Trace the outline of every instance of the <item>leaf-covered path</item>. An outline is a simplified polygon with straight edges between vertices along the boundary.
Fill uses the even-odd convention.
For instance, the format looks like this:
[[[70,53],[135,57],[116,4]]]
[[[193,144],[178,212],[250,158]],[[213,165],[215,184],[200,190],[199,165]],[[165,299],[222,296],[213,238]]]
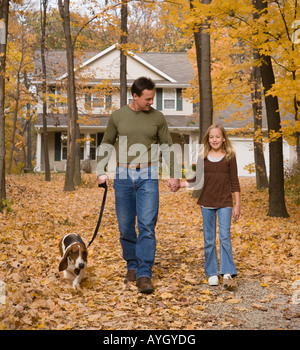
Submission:
[[[95,186],[94,175],[83,175],[83,183],[74,193],[63,192],[64,174],[53,174],[51,183],[45,182],[42,175],[28,174],[7,177],[8,210],[0,215],[0,280],[5,283],[5,304],[0,302],[0,329],[69,329],[138,330],[153,329],[157,330],[240,329],[300,329],[300,283],[299,268],[300,262],[299,231],[300,221],[299,208],[288,197],[287,202],[290,219],[267,218],[267,191],[257,191],[253,180],[241,179],[242,195],[242,210],[240,220],[232,226],[232,237],[234,256],[238,271],[238,289],[233,292],[224,290],[221,283],[218,287],[209,287],[204,274],[204,260],[201,213],[190,192],[182,190],[171,194],[164,182],[160,182],[160,213],[156,232],[157,238],[157,252],[153,273],[154,293],[150,295],[139,294],[134,282],[124,285],[123,280],[126,272],[119,241],[118,227],[114,209],[114,192],[110,185],[103,219],[98,236],[89,249],[87,277],[82,281],[82,291],[74,291],[71,286],[58,271],[59,256],[58,243],[61,237],[68,232],[78,232],[87,244],[94,231],[98,216],[103,192]]]

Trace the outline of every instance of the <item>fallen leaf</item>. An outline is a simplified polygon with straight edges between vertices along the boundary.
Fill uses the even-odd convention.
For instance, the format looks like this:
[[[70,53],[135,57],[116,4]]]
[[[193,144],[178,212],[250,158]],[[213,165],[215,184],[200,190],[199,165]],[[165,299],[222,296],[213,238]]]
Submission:
[[[290,320],[294,318],[300,318],[300,311],[298,310],[296,311],[288,309],[286,310],[285,310],[284,314],[284,318]]]
[[[229,299],[228,299],[224,302],[231,304],[237,304],[241,302],[242,300],[243,299],[235,298],[231,298]]]
[[[252,308],[257,309],[261,311],[266,311],[268,310],[266,306],[258,303],[253,303],[252,306]]]
[[[261,283],[260,285],[265,288],[268,288],[270,286],[266,283]]]

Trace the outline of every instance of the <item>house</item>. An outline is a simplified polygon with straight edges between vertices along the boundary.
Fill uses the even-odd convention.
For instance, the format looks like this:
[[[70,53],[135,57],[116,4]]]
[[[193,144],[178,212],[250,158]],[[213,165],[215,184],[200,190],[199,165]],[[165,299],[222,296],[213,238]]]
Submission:
[[[183,90],[189,86],[191,79],[195,76],[186,52],[175,53],[130,53],[127,58],[128,104],[131,99],[130,88],[134,80],[141,76],[146,76],[152,79],[156,85],[156,93],[153,107],[162,111],[167,121],[174,144],[179,145],[185,149],[184,161],[190,165],[196,162],[196,146],[199,142],[198,123],[194,121],[195,105],[183,96]],[[77,100],[79,125],[81,137],[81,160],[89,159],[93,171],[95,171],[97,162],[97,149],[101,142],[105,131],[110,113],[119,107],[119,86],[120,52],[116,44],[100,52],[86,52],[76,63],[76,68],[78,87]],[[50,167],[51,171],[64,171],[66,167],[67,153],[67,129],[68,119],[66,101],[66,94],[63,90],[67,75],[65,51],[49,51],[46,56],[47,66],[47,81],[50,91],[50,100],[48,104],[48,115],[47,119]],[[230,136],[231,140],[237,153],[239,176],[246,176],[252,175],[244,167],[254,162],[253,145],[252,139],[239,136]],[[44,170],[43,148],[42,103],[39,99],[37,110],[37,120],[35,124],[37,135],[36,166],[35,171],[39,172]],[[216,118],[216,122],[220,122],[228,129],[244,126],[252,119],[230,123],[226,122],[228,118],[235,110],[229,108]],[[295,156],[294,150],[285,142],[284,147],[284,158],[291,161]],[[37,54],[35,65],[36,84],[38,89],[41,83],[38,77],[41,72],[41,63]],[[114,159],[112,158],[109,165],[109,170],[114,170]],[[266,148],[265,156],[268,164],[268,153]]]

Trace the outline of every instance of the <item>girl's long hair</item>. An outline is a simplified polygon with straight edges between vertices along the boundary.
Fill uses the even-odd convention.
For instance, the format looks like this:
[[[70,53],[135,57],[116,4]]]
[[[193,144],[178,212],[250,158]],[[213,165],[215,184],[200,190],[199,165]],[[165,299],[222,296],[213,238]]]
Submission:
[[[202,143],[204,146],[204,159],[206,159],[209,152],[211,150],[211,146],[209,144],[209,134],[211,130],[217,128],[221,130],[223,137],[225,140],[223,143],[223,149],[225,152],[225,157],[227,161],[228,161],[235,156],[235,152],[223,126],[219,124],[212,124],[207,130],[203,138]]]

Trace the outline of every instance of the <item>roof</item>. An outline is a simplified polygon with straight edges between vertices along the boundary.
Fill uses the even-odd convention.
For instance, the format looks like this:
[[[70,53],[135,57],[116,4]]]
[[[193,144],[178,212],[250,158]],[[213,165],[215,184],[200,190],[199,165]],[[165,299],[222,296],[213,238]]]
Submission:
[[[56,79],[67,71],[67,67],[66,50],[52,50],[45,52],[45,56],[47,73],[47,77],[50,81]],[[42,72],[41,54],[39,49],[35,51],[34,68],[34,75],[37,79],[41,76]],[[92,56],[96,54],[96,52],[82,52],[79,59],[75,57],[74,60],[75,66],[78,66],[82,60],[86,60]]]
[[[167,74],[175,79],[176,81],[188,84],[194,76],[194,72],[186,52],[162,53],[157,53],[152,52],[148,53],[143,53],[139,55],[142,59],[156,67]]]
[[[129,52],[129,55],[138,62],[157,73],[161,76],[161,80],[155,82],[160,84],[169,83],[174,83],[187,85],[194,75],[194,73],[186,52],[164,53],[155,52],[151,53],[140,53],[140,54]],[[45,56],[47,71],[48,82],[51,83],[64,79],[67,75],[67,67],[66,54],[65,50],[52,50],[46,52]],[[103,57],[110,52],[117,49],[117,45],[115,44],[104,50],[99,52],[91,51],[80,52],[74,59],[76,69],[83,68]],[[41,64],[40,52],[38,49],[35,53],[35,64],[34,74],[37,79],[42,73]],[[91,83],[96,83],[101,82],[91,78]],[[113,81],[114,84],[118,85],[120,81]],[[129,84],[133,83],[129,78],[128,83]]]
[[[193,117],[165,115],[170,130],[178,130],[182,129],[187,130],[198,130],[198,125],[193,122]],[[97,129],[106,128],[108,121],[109,116],[103,115],[92,115],[87,118],[83,116],[79,115],[78,117],[78,121],[80,128],[95,128]],[[47,120],[47,126],[51,128],[63,128],[63,129],[68,127],[68,114],[53,114],[49,113]],[[42,114],[38,114],[37,119],[35,123],[35,128],[42,128],[43,124],[42,119]]]

